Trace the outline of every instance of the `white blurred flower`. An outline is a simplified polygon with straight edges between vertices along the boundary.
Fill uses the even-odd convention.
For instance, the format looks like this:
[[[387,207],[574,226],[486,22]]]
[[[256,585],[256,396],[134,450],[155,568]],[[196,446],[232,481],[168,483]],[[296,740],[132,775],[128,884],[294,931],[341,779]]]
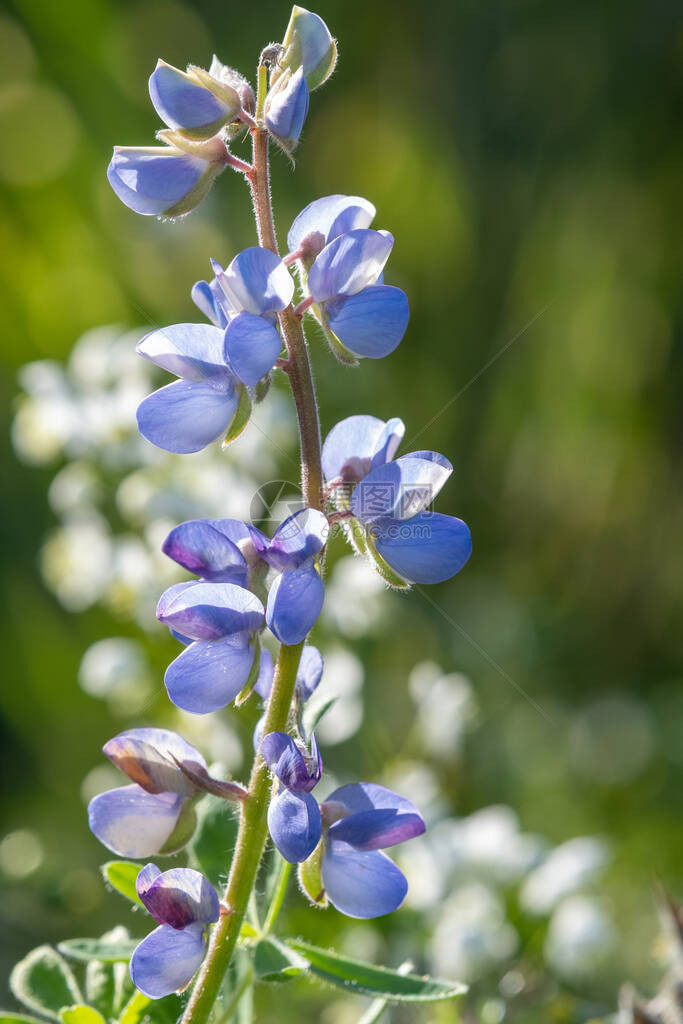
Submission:
[[[433,970],[437,974],[468,982],[473,982],[512,955],[518,944],[518,936],[511,924],[506,921],[503,902],[493,890],[481,883],[474,882],[457,889],[445,902],[430,944],[430,957]]]
[[[137,640],[121,637],[111,637],[98,641],[87,649],[81,660],[78,675],[79,684],[84,691],[94,697],[107,700],[115,713],[132,714],[142,710],[149,700],[152,690],[152,676],[143,647]]]
[[[56,474],[51,483],[48,492],[48,499],[51,507],[57,515],[65,516],[73,513],[89,511],[96,505],[101,495],[101,488],[94,468],[84,461],[75,461],[67,465]]]
[[[80,611],[90,606],[102,597],[110,582],[113,547],[110,529],[104,517],[92,512],[69,518],[62,527],[55,530],[49,535],[41,551],[40,559],[42,573],[47,584],[66,608],[72,611]]]
[[[615,930],[613,924],[600,905],[595,899],[580,895],[573,895],[562,901],[552,915],[544,947],[544,955],[549,965],[561,976],[570,980],[579,980],[599,971],[614,947],[615,941]]]
[[[520,832],[518,817],[511,808],[503,805],[495,805],[481,809],[458,821],[452,831],[451,840],[460,869],[489,877],[500,883],[508,883],[517,880],[537,862],[544,845],[540,837]]]
[[[321,618],[330,629],[349,637],[358,637],[370,634],[380,626],[387,613],[387,602],[392,599],[381,579],[369,563],[360,558],[350,555],[340,558],[336,563],[330,580],[326,587],[326,596]]]
[[[573,892],[594,881],[599,875],[608,860],[608,851],[605,843],[597,837],[576,837],[551,850],[544,862],[534,869],[524,882],[520,892],[520,903],[527,912],[541,915],[548,914],[559,901]]]
[[[334,696],[335,702],[316,727],[316,735],[321,743],[331,745],[343,742],[355,734],[360,726],[363,716],[362,688],[364,679],[363,663],[347,648],[334,647],[325,651],[324,660],[324,672],[322,682],[309,703],[308,708],[311,713]]]
[[[417,708],[418,724],[424,746],[433,755],[446,760],[459,754],[465,732],[473,720],[476,712],[476,703],[469,680],[460,673],[445,674],[436,663],[427,661],[416,664],[409,677],[409,689]]]
[[[571,728],[569,738],[570,757],[574,771],[582,777],[607,784],[617,785],[625,783],[637,777],[645,768],[654,751],[655,741],[654,727],[649,710],[643,703],[628,695],[616,695],[596,700],[577,713]]]

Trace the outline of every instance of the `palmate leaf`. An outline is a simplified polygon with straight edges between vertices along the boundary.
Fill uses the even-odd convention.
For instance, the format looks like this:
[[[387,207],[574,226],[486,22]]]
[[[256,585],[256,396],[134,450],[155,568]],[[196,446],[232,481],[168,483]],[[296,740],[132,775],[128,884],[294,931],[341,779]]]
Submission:
[[[58,1020],[61,1007],[84,1001],[77,982],[68,964],[52,947],[45,945],[33,950],[12,969],[9,982],[11,991],[16,998],[31,1010]]]
[[[96,960],[106,964],[129,961],[135,948],[139,941],[138,939],[122,938],[118,939],[103,937],[99,939],[87,938],[78,938],[66,940],[58,944],[59,951],[69,958],[81,961],[89,961]]]
[[[106,883],[134,904],[142,905],[136,890],[136,880],[142,866],[134,861],[116,860],[104,863],[100,869]]]
[[[467,986],[461,983],[404,973],[355,960],[297,939],[287,939],[287,945],[305,957],[309,962],[311,972],[318,978],[349,992],[383,998],[389,1001],[410,1002],[423,1002],[449,999],[463,995],[467,990]]]
[[[100,1013],[92,1007],[84,1004],[77,1004],[72,1006],[62,1008],[59,1015],[63,1024],[106,1024],[106,1021]]]
[[[309,963],[305,957],[280,941],[272,937],[268,937],[260,940],[253,949],[253,964],[256,977],[261,980],[270,981],[282,981],[300,974],[308,969]]]

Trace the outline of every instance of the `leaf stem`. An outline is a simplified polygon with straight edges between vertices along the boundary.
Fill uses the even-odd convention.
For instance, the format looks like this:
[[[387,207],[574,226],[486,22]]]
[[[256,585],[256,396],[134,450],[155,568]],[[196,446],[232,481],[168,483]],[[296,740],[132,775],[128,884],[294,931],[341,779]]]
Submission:
[[[280,857],[277,880],[269,908],[262,929],[262,933],[264,936],[269,934],[283,906],[292,869],[292,865],[282,857]]]

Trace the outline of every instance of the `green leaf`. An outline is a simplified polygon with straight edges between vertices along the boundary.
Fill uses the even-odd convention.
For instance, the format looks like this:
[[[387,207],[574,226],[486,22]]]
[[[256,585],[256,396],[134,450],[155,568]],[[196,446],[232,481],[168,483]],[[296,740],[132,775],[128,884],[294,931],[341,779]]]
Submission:
[[[323,980],[351,992],[383,998],[392,1001],[420,1002],[448,999],[463,995],[467,990],[467,986],[460,983],[403,973],[383,967],[378,967],[342,956],[333,951],[327,950],[296,939],[289,939],[286,944],[309,959],[311,972]]]
[[[252,403],[246,387],[242,386],[239,392],[239,398],[237,407],[232,420],[224,437],[222,443],[223,450],[230,445],[243,431],[248,424],[252,409]]]
[[[305,737],[309,740],[312,733],[325,715],[338,700],[337,696],[331,696],[315,704],[306,707],[302,716],[302,726]]]
[[[280,941],[272,937],[259,940],[254,949],[254,968],[256,976],[261,980],[282,980],[299,975],[308,969],[309,963],[307,959]]]
[[[231,804],[224,800],[211,796],[206,796],[197,807],[197,828],[194,836],[188,846],[190,858],[190,866],[202,872],[216,888],[222,888],[228,873],[237,835],[238,821]]]
[[[62,1008],[59,1015],[63,1024],[106,1024],[106,1022],[100,1013],[88,1005],[77,1004],[72,1006]]]
[[[30,1009],[57,1020],[60,1008],[83,1001],[76,979],[67,963],[52,947],[45,945],[32,951],[13,968],[10,977],[10,988],[15,997]]]
[[[26,1015],[16,1014],[10,1011],[0,1011],[0,1024],[44,1024],[44,1021],[40,1021],[39,1018]]]
[[[103,963],[98,960],[91,960],[86,964],[85,975],[85,991],[87,1003],[101,1013],[107,1020],[116,1018],[128,999],[134,988],[126,963]],[[100,937],[108,942],[130,940],[130,935],[124,926],[117,926]]]
[[[145,1024],[176,1024],[180,1016],[181,1010],[181,1002],[179,997],[175,994],[156,1000],[151,999],[136,989],[121,1013],[118,1024],[139,1024],[144,1018]]]
[[[139,940],[127,938],[118,939],[103,937],[99,939],[87,938],[79,938],[66,940],[58,944],[59,951],[70,958],[82,961],[98,960],[105,963],[128,962]]]
[[[141,869],[140,864],[132,861],[120,860],[106,862],[101,867],[101,871],[106,883],[134,904],[143,905],[137,894],[135,882]]]

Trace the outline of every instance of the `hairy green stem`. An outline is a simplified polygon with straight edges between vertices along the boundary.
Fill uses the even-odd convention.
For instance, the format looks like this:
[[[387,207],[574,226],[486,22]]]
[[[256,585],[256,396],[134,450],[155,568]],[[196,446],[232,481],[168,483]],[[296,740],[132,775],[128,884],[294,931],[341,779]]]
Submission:
[[[207,952],[183,1016],[183,1024],[206,1024],[218,996],[223,979],[238,941],[256,879],[267,836],[267,815],[271,786],[269,770],[258,752],[253,763],[247,796],[240,806],[240,823],[220,919],[213,928]],[[309,358],[301,321],[291,305],[278,317],[288,353],[287,371],[298,415],[301,452],[302,492],[306,506],[321,508],[323,485],[318,411]],[[253,131],[253,165],[247,176],[251,190],[260,245],[278,253],[270,193],[267,131],[260,123]],[[281,645],[266,714],[264,733],[286,730],[303,643],[293,646]],[[271,926],[283,902],[288,874],[281,876],[265,927]],[[260,66],[257,114],[262,113],[265,84],[265,70]]]

